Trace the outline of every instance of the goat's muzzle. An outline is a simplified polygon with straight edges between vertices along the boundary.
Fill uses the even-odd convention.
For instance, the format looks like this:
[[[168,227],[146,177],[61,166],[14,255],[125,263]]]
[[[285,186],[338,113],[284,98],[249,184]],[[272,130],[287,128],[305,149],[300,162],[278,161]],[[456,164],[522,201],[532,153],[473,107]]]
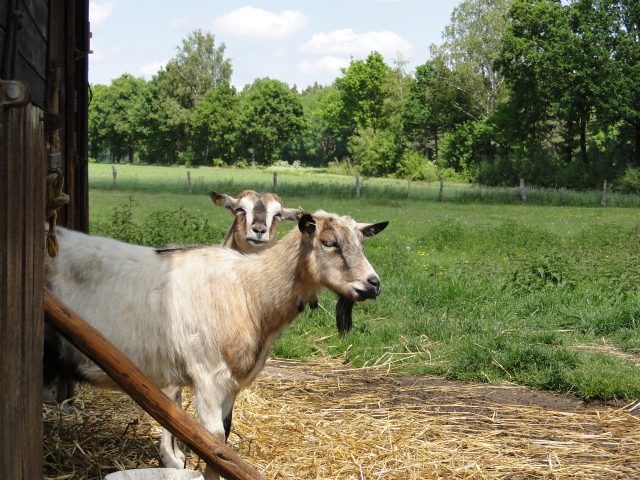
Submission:
[[[268,243],[268,239],[263,239],[265,238],[260,239],[253,237],[246,237],[245,240],[250,244],[256,246],[263,246],[267,244]]]
[[[380,293],[380,282],[379,278],[375,275],[371,275],[363,284],[364,288],[354,288],[356,295],[355,301],[362,301],[371,299],[375,299]]]

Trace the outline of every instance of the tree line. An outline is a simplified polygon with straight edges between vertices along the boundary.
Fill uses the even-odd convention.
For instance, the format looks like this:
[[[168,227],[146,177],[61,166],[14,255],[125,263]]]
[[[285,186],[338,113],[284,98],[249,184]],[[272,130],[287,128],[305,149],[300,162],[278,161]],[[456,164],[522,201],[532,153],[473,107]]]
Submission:
[[[453,176],[490,185],[514,185],[522,176],[541,186],[594,187],[605,179],[630,189],[640,188],[640,4],[637,0],[462,0],[453,12],[440,45],[431,45],[427,60],[409,75],[402,57],[388,63],[380,53],[372,52],[364,59],[353,59],[330,86],[313,85],[301,91],[270,77],[257,79],[239,91],[231,85],[232,64],[225,56],[225,44],[216,45],[214,34],[197,30],[184,39],[175,56],[150,81],[124,74],[107,85],[93,85],[89,113],[90,154],[98,160],[197,165],[270,165],[278,161],[356,170],[365,175],[434,180],[440,175]]]

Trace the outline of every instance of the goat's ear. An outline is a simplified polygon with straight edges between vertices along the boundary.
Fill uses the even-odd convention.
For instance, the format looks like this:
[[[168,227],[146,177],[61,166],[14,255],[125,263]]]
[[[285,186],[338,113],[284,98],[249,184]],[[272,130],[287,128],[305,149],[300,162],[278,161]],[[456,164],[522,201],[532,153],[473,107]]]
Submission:
[[[305,213],[300,218],[298,222],[298,227],[300,231],[304,234],[313,235],[316,229],[316,223],[314,219],[311,214]]]
[[[382,222],[373,224],[358,224],[358,228],[359,228],[365,238],[371,237],[376,235],[382,231],[387,227],[389,222],[385,221],[386,222]]]
[[[301,209],[297,208],[285,208],[283,207],[281,211],[281,216],[282,220],[297,221],[301,218],[304,213],[305,212]]]
[[[219,193],[215,191],[210,191],[209,195],[215,205],[223,207],[235,212],[235,206],[238,200],[228,195],[223,193]]]

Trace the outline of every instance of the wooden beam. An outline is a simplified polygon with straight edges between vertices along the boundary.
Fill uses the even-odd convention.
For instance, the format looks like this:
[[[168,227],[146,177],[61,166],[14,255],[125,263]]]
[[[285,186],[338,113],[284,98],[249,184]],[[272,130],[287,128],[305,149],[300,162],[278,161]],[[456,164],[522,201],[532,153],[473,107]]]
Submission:
[[[58,331],[77,348],[99,366],[152,417],[187,445],[209,465],[229,480],[256,480],[264,477],[226,445],[220,442],[193,418],[179,407],[146,378],[140,370],[105,337],[70,308],[53,295],[49,290],[44,289],[44,305],[47,323]]]
[[[42,291],[44,278],[44,208],[45,204],[44,161],[45,154],[42,110],[29,104],[24,107],[0,108],[0,246],[0,348],[1,383],[0,396],[0,478],[26,480],[42,479],[42,367],[43,346]]]

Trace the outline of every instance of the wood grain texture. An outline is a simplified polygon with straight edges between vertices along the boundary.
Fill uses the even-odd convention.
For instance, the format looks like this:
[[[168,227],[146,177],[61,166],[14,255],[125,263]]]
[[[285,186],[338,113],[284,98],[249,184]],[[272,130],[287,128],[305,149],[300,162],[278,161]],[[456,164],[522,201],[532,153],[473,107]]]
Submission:
[[[0,392],[0,469],[2,478],[21,479],[42,479],[42,365],[43,343],[42,302],[44,248],[44,135],[41,119],[42,111],[30,104],[25,107],[0,110],[0,224],[0,362],[2,385]]]

